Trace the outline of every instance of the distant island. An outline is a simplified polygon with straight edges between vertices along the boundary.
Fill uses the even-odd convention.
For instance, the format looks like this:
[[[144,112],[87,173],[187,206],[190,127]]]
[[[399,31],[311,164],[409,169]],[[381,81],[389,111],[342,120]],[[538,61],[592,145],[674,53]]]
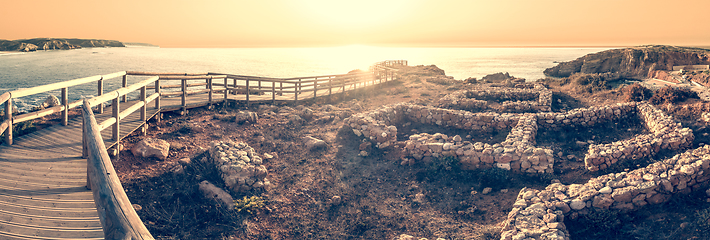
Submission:
[[[60,38],[35,38],[31,39],[11,40],[0,40],[0,51],[13,51],[28,52],[40,50],[64,50],[97,47],[126,47],[127,44],[125,44],[119,41],[112,40],[90,39]],[[154,45],[143,43],[131,43],[127,45],[138,46],[145,46],[158,47]]]
[[[157,45],[147,43],[129,42],[124,42],[123,44],[127,47],[160,47]]]

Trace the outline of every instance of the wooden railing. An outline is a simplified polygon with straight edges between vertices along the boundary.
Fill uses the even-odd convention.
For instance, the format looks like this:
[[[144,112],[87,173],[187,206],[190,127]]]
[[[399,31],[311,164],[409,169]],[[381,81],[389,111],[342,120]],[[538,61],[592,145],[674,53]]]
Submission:
[[[185,110],[195,104],[211,104],[228,100],[230,95],[244,94],[248,105],[252,93],[261,94],[270,92],[272,101],[276,101],[276,96],[292,95],[292,100],[297,104],[300,95],[313,93],[312,98],[316,98],[319,90],[328,90],[327,96],[340,92],[344,93],[348,90],[353,90],[396,79],[396,65],[406,65],[406,61],[386,61],[377,64],[371,68],[369,72],[361,72],[345,74],[292,78],[272,78],[214,73],[201,73],[193,74],[179,73],[121,72],[78,79],[8,92],[0,95],[0,104],[5,103],[5,119],[0,126],[0,134],[6,133],[6,144],[12,144],[12,125],[18,123],[35,119],[55,113],[62,112],[62,123],[67,126],[68,118],[68,110],[81,105],[84,123],[82,129],[83,156],[87,159],[87,187],[92,189],[97,208],[104,231],[106,239],[153,239],[128,200],[113,167],[101,134],[102,130],[112,127],[111,139],[117,147],[121,138],[119,129],[121,120],[140,109],[140,119],[144,134],[147,118],[146,110],[149,103],[154,101],[157,112],[172,110],[161,106],[161,97],[181,97],[180,109]],[[62,89],[62,105],[12,117],[12,99],[49,91]],[[68,103],[68,87],[97,81],[98,86],[97,97]],[[103,80],[122,77],[122,88],[103,94]],[[100,123],[95,118],[92,107],[96,107],[96,112],[103,113],[104,102],[111,101],[112,116]],[[120,104],[127,101],[127,95],[138,90],[139,101],[121,111]],[[188,103],[187,97],[196,94],[208,94],[208,101],[201,103]],[[127,76],[146,76],[149,77],[127,87]],[[167,82],[180,80],[180,84],[161,84],[161,80]],[[148,96],[147,89],[154,89],[154,93]],[[219,93],[223,94],[221,98],[213,97]],[[162,89],[173,89],[178,91],[162,91]],[[193,89],[205,85],[205,89]]]
[[[87,185],[92,191],[99,217],[103,230],[105,239],[154,239],[137,214],[128,198],[116,173],[101,136],[101,127],[97,122],[91,108],[93,102],[101,102],[94,97],[94,101],[88,100],[83,100],[83,118],[84,124],[83,129],[86,140],[86,145],[88,149],[87,172]]]
[[[20,89],[4,93],[0,97],[0,104],[5,103],[5,119],[0,126],[0,135],[5,133],[5,143],[12,144],[13,140],[13,125],[16,124],[60,112],[62,113],[61,119],[63,125],[68,125],[68,110],[81,105],[81,100],[69,103],[68,101],[69,87],[94,82],[98,82],[98,95],[101,95],[103,90],[103,81],[119,77],[123,77],[125,84],[126,72],[118,72],[105,75],[100,75],[61,82],[24,89]],[[13,99],[46,92],[61,89],[61,105],[16,116],[13,116]]]

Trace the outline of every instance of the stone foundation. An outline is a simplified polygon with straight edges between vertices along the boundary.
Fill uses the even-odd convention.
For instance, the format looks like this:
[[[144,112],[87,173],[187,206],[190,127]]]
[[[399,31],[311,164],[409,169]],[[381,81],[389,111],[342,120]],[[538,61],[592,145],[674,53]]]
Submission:
[[[649,204],[658,204],[667,201],[674,193],[686,193],[704,187],[710,178],[710,146],[705,146],[700,148],[689,150],[673,157],[630,172],[613,173],[590,179],[587,183],[566,185],[558,183],[552,184],[541,190],[525,188],[520,191],[504,225],[501,236],[501,240],[522,239],[569,239],[569,235],[564,224],[565,217],[575,218],[582,214],[586,214],[592,211],[602,211],[612,209],[628,211],[637,209]]]
[[[449,94],[439,100],[436,105],[438,107],[474,111],[492,110],[498,112],[531,112],[550,111],[552,99],[552,92],[540,84],[530,83],[518,84],[514,87],[498,87],[494,85],[473,85],[473,88],[459,91]],[[488,100],[501,101],[499,105],[494,107],[489,104]]]

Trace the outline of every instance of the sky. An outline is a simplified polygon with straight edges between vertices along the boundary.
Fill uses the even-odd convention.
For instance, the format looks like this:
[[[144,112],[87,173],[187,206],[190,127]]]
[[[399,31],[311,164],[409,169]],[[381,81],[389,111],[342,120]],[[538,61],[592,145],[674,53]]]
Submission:
[[[134,0],[112,1],[80,0],[51,1],[43,0],[29,2],[13,0],[0,0],[0,39],[12,40],[44,37],[105,39],[156,44],[162,47],[305,47],[360,45],[416,47],[493,47],[516,46],[632,46],[654,44],[693,46],[710,46],[710,1],[704,0],[500,0],[251,0]]]

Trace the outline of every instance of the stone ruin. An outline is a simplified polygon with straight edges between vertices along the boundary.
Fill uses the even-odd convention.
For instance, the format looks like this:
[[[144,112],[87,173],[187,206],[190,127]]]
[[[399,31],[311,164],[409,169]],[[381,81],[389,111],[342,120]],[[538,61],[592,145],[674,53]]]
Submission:
[[[566,185],[559,183],[552,184],[541,190],[524,188],[520,191],[502,230],[501,240],[526,239],[552,239],[567,240],[570,236],[563,222],[565,217],[576,218],[581,214],[612,209],[627,211],[634,210],[649,204],[658,204],[667,201],[673,193],[686,193],[705,187],[710,177],[710,146],[706,145],[700,148],[688,150],[671,158],[629,172],[611,173],[590,179],[587,183]]]
[[[209,151],[211,161],[218,169],[221,177],[225,183],[226,187],[235,192],[239,192],[248,191],[254,188],[262,188],[271,184],[266,177],[268,172],[266,168],[262,163],[262,158],[250,146],[245,143],[241,142],[236,143],[231,141],[214,141]]]
[[[404,103],[385,106],[370,112],[356,114],[344,120],[344,127],[349,127],[355,135],[366,138],[378,148],[385,148],[396,145],[401,146],[406,158],[401,164],[412,164],[425,158],[446,157],[457,157],[463,169],[474,169],[484,167],[497,167],[511,170],[515,172],[550,173],[554,168],[555,158],[552,150],[535,146],[538,127],[556,130],[577,126],[594,126],[602,123],[620,120],[624,117],[638,117],[650,133],[638,135],[632,138],[605,144],[590,144],[585,159],[585,166],[590,172],[607,168],[618,162],[653,156],[663,150],[677,151],[689,148],[694,140],[693,132],[645,101],[575,109],[567,112],[550,112],[551,92],[537,83],[531,88],[503,89],[467,89],[450,94],[440,100],[435,107]],[[551,184],[543,190],[525,188],[521,190],[502,230],[501,240],[524,239],[570,239],[564,222],[565,217],[576,218],[581,214],[612,209],[628,211],[650,204],[658,204],[666,201],[676,192],[686,193],[705,186],[710,177],[707,171],[710,166],[710,145],[684,152],[673,157],[630,172],[612,173],[591,179],[587,183],[566,185],[559,183]],[[511,129],[504,142],[492,144],[468,141],[459,135],[451,136],[439,133],[433,134],[423,133],[410,135],[405,141],[397,141],[397,124],[416,122],[464,130]],[[533,113],[514,113],[472,112],[463,110],[492,110],[482,105],[487,96],[497,96],[501,99],[530,99],[537,96],[537,102],[509,103],[504,102],[496,110],[502,112],[522,112],[530,110],[537,111]]]
[[[635,114],[639,116],[651,133],[637,136],[633,138],[606,144],[591,144],[585,158],[585,164],[588,170],[595,171],[606,168],[618,162],[652,156],[662,150],[680,150],[688,148],[692,143],[694,137],[691,129],[685,128],[648,103],[627,103],[576,109],[564,113],[548,112],[519,114],[486,112],[479,113],[402,103],[383,107],[370,112],[357,114],[345,119],[345,125],[350,127],[355,135],[367,138],[378,148],[384,148],[398,144],[396,125],[408,122],[415,122],[465,130],[510,129],[510,133],[503,142],[492,144],[480,142],[472,142],[458,135],[432,134],[423,133],[411,135],[408,139],[400,143],[406,156],[411,158],[402,163],[410,165],[427,157],[457,157],[465,169],[475,169],[483,167],[497,167],[518,172],[543,173],[552,173],[555,161],[553,150],[537,147],[535,139],[539,127],[557,129],[573,125],[590,126],[619,119],[625,116]]]
[[[552,96],[552,92],[540,84],[534,83],[522,83],[520,84],[515,84],[514,87],[502,87],[490,84],[486,85],[472,85],[472,88],[458,91],[449,94],[439,100],[436,104],[437,107],[472,111],[480,111],[491,110],[497,112],[538,112],[551,110]],[[499,102],[496,105],[490,104],[491,101]]]

